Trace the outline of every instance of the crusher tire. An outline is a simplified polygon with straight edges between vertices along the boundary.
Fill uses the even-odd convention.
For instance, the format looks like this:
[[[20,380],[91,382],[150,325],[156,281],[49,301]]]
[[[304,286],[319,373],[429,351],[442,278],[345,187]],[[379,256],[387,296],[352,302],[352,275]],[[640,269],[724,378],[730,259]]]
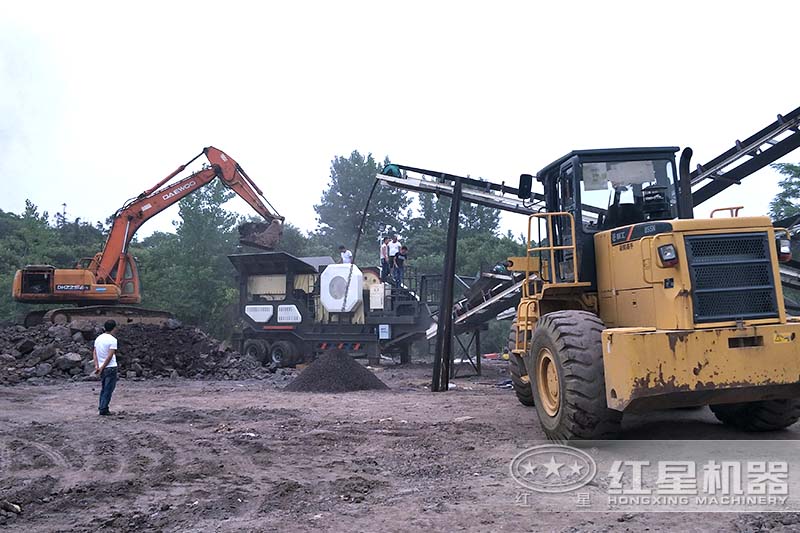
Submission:
[[[727,425],[749,432],[771,431],[783,429],[797,422],[800,417],[800,399],[784,399],[782,400],[770,400],[741,403],[710,405],[710,408],[718,420]]]
[[[570,310],[554,312],[543,316],[538,322],[530,342],[526,365],[532,372],[531,379],[537,413],[544,432],[549,439],[559,442],[583,439],[599,439],[614,438],[620,429],[623,413],[607,408],[602,351],[601,334],[605,326],[594,313]]]
[[[270,358],[273,366],[278,367],[278,368],[292,365],[296,356],[297,351],[294,343],[286,340],[279,340],[274,343],[270,351]]]
[[[262,365],[269,361],[269,347],[263,340],[257,339],[245,339],[243,346],[243,352],[259,361]]]
[[[508,366],[513,388],[517,398],[520,403],[526,406],[535,406],[533,391],[526,367],[522,357],[516,354],[512,351],[516,346],[516,333],[517,323],[513,322],[510,329],[507,343],[509,354]]]

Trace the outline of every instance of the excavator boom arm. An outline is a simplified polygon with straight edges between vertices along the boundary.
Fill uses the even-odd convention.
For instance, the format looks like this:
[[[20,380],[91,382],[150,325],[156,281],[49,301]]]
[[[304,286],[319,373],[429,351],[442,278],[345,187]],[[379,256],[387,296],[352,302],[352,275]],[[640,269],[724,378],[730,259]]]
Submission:
[[[220,150],[213,147],[206,147],[203,152],[210,162],[209,166],[174,183],[164,186],[169,181],[185,169],[187,165],[196,159],[199,155],[163,179],[157,184],[126,204],[115,214],[111,230],[97,264],[97,279],[113,283],[119,282],[116,278],[121,278],[124,259],[129,244],[137,230],[143,223],[172,205],[218,178],[229,188],[241,197],[272,226],[278,227],[274,232],[276,242],[280,232],[280,226],[284,219],[272,209],[261,191],[237,163],[229,156]]]
[[[213,168],[219,169],[218,176],[224,183],[241,197],[270,224],[274,220],[284,221],[284,219],[274,211],[258,187],[243,170],[238,163],[221,151],[213,147],[203,149]]]

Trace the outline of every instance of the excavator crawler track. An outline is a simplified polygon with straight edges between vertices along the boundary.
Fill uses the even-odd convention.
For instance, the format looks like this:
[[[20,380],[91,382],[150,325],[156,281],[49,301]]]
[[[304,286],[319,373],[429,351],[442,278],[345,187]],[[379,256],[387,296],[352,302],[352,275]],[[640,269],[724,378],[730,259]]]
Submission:
[[[96,322],[103,322],[107,320],[115,320],[118,325],[137,323],[156,324],[163,325],[168,320],[174,317],[170,312],[125,306],[86,306],[82,307],[51,309],[44,313],[38,323],[51,324],[67,324],[76,320],[88,320]],[[25,321],[26,326],[28,325],[30,314]],[[41,312],[33,312],[41,315]]]

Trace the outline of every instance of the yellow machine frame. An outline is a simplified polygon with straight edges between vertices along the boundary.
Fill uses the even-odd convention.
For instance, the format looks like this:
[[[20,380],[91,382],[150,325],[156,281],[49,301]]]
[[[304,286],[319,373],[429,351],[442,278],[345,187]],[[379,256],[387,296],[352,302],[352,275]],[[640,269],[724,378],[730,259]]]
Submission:
[[[675,220],[669,222],[672,230],[613,246],[611,240],[612,230],[594,234],[597,263],[597,292],[589,291],[590,283],[577,281],[561,282],[556,277],[556,251],[571,251],[574,280],[579,279],[574,216],[567,212],[531,214],[528,221],[528,242],[525,268],[526,277],[518,310],[515,354],[526,357],[531,336],[540,317],[553,311],[569,309],[590,311],[598,315],[608,327],[601,333],[607,407],[619,411],[636,411],[670,407],[800,397],[800,318],[786,318],[776,249],[770,245],[770,260],[778,308],[778,318],[696,323],[692,315],[691,283],[686,255],[681,252],[679,264],[671,268],[660,265],[656,251],[660,245],[673,244],[677,250],[685,250],[684,238],[689,236],[757,232],[767,232],[768,242],[775,242],[776,231],[767,217]],[[552,245],[553,222],[559,218],[570,223],[571,245]],[[545,224],[547,243],[543,245],[540,232],[537,245],[532,239],[533,223]]]

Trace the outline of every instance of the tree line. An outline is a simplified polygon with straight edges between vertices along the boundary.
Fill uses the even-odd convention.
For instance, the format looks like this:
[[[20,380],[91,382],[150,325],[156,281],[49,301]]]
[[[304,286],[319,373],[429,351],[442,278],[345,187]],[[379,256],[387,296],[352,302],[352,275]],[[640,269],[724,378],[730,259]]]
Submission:
[[[235,195],[220,182],[215,182],[179,202],[179,214],[174,233],[156,232],[131,244],[130,250],[137,259],[142,286],[142,307],[170,311],[186,323],[195,325],[221,338],[229,337],[234,324],[238,290],[234,270],[226,255],[243,251],[238,242],[238,225],[248,220],[226,210],[223,205]],[[0,212],[0,293],[7,295],[0,299],[0,321],[13,322],[35,307],[12,301],[11,287],[15,271],[29,264],[48,264],[63,268],[73,267],[79,259],[92,256],[103,247],[111,221],[91,223],[78,218],[69,221],[62,213],[51,216],[28,199],[23,213]],[[416,199],[405,191],[384,185],[377,185],[367,212],[355,262],[362,266],[378,266],[381,237],[398,234],[410,250],[409,265],[420,274],[442,274],[450,200],[423,193]],[[352,248],[355,244],[366,202],[376,176],[389,161],[378,162],[373,156],[354,151],[348,156],[336,156],[331,163],[329,182],[314,207],[317,219],[316,229],[304,232],[287,220],[278,250],[297,256],[338,256],[336,250],[339,244]],[[525,246],[521,235],[499,234],[499,211],[463,202],[461,208],[457,263],[457,273],[474,275],[509,256],[524,254]],[[498,348],[507,325],[495,326]],[[488,337],[484,344],[489,347],[493,343]]]
[[[139,264],[144,307],[170,311],[186,323],[198,326],[220,338],[227,338],[233,330],[238,293],[234,270],[226,255],[243,251],[238,242],[237,226],[247,220],[227,210],[222,206],[235,195],[218,181],[181,200],[174,233],[156,232],[132,243],[131,250]],[[0,295],[0,321],[13,322],[35,307],[14,302],[10,296],[14,272],[27,264],[49,264],[58,267],[73,267],[79,259],[92,256],[102,248],[112,221],[90,223],[79,218],[69,220],[62,212],[52,216],[28,200],[23,211],[17,214],[0,210]],[[367,212],[356,260],[360,266],[378,266],[380,238],[397,234],[410,250],[409,265],[420,274],[441,274],[444,262],[450,199],[421,192],[416,198],[402,190],[378,184]],[[367,198],[376,176],[390,160],[380,161],[354,150],[349,156],[336,156],[331,163],[329,181],[315,207],[317,222],[315,230],[304,232],[288,221],[278,249],[296,256],[336,256],[338,244],[354,247]],[[525,254],[524,236],[498,232],[499,214],[497,210],[462,202],[456,268],[461,275],[472,276],[509,256]],[[776,163],[775,168],[784,176],[778,193],[770,206],[770,215],[777,220],[800,213],[800,165]],[[500,349],[508,324],[491,322],[483,346]]]

